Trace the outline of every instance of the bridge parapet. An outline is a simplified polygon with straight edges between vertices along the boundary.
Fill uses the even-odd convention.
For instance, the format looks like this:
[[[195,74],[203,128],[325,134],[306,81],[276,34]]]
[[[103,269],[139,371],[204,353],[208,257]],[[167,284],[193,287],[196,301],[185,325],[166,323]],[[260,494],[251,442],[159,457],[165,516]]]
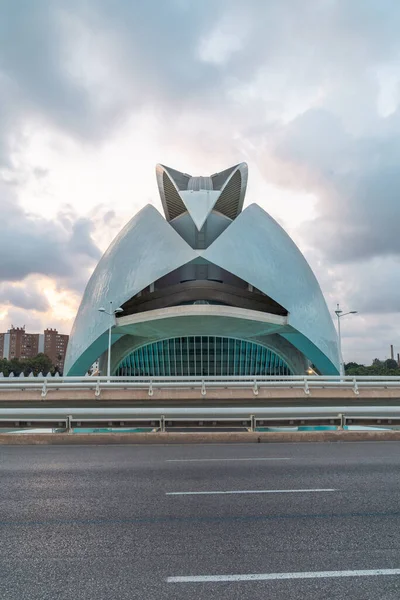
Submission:
[[[220,403],[236,405],[254,403],[292,403],[300,405],[349,401],[350,404],[366,402],[377,403],[388,401],[392,404],[400,402],[400,377],[350,377],[328,376],[324,377],[308,376],[246,376],[238,378],[232,377],[154,377],[150,378],[124,377],[87,377],[60,377],[56,378],[36,377],[0,378],[0,405],[4,406],[24,403],[28,405],[37,402],[50,402],[55,404],[84,405],[88,403],[108,403],[112,405],[120,403],[133,404],[142,402],[148,405],[159,403],[197,403],[202,405]]]

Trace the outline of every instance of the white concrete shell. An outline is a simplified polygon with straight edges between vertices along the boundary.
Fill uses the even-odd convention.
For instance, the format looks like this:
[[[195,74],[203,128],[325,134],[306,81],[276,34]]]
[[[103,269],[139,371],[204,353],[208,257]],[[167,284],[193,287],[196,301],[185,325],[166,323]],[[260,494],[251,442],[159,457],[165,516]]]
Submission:
[[[170,169],[168,177],[172,185],[174,178],[177,197],[182,203],[179,215],[190,215],[197,228],[201,221],[197,209],[192,216],[178,193],[178,182],[181,188],[195,187],[194,195],[214,186],[224,190],[236,173],[240,173],[240,186],[231,190],[236,206],[225,196],[227,210],[237,211],[238,216],[226,218],[225,230],[210,237],[210,245],[192,248],[169,222],[167,199],[160,189],[167,220],[152,205],[147,205],[125,227],[115,239],[103,256],[88,283],[71,333],[65,365],[65,375],[83,375],[97,358],[106,356],[107,344],[108,316],[97,311],[112,299],[114,308],[128,302],[148,286],[182,267],[193,265],[210,265],[214,270],[222,269],[259,290],[289,313],[284,317],[273,314],[224,306],[164,306],[155,311],[149,311],[117,318],[114,323],[112,360],[114,367],[132,350],[140,345],[178,335],[221,335],[241,337],[264,345],[275,350],[297,372],[303,372],[306,357],[324,374],[337,374],[339,366],[339,358],[336,331],[318,283],[309,265],[297,247],[286,233],[265,211],[254,203],[241,213],[248,167],[242,164],[208,178],[194,178]],[[206,202],[206,223],[222,213],[217,211],[218,199],[211,211]],[[158,166],[157,177],[163,179],[166,168]],[[204,243],[207,237],[202,226],[198,232]],[[198,197],[200,202],[204,195],[200,193]]]
[[[292,327],[292,332],[282,332],[282,335],[301,351],[325,374],[335,374],[339,368],[339,359],[336,330],[317,280],[306,260],[296,245],[279,224],[257,204],[251,204],[238,217],[203,253],[204,258],[247,281],[286,308],[289,313],[288,324]]]
[[[65,364],[65,373],[71,375],[84,374],[107,347],[108,316],[97,311],[102,306],[106,306],[111,298],[116,308],[155,280],[196,258],[197,254],[175,231],[152,205],[147,205],[126,225],[114,240],[99,262],[87,285],[70,335]],[[113,341],[118,340],[119,334],[114,334]]]

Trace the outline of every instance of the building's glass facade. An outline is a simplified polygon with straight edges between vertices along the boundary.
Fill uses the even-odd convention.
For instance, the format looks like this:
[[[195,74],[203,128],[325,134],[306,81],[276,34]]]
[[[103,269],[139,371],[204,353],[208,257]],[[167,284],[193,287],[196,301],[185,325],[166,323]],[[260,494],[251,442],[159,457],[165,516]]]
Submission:
[[[238,339],[209,336],[190,336],[168,339],[148,344],[136,349],[121,362],[116,372],[118,376],[232,376],[255,375],[292,375],[291,371],[287,364],[276,354],[269,349],[258,344]]]

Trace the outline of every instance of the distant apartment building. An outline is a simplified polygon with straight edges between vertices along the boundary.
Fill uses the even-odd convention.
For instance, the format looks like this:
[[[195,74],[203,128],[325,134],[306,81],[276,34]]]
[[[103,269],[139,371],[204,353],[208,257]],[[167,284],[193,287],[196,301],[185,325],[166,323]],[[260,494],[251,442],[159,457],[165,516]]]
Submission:
[[[63,334],[59,334],[56,329],[45,329],[43,334],[34,334],[26,332],[25,327],[16,327],[12,326],[6,333],[0,333],[0,358],[6,358],[10,360],[14,358],[21,359],[26,359],[35,357],[39,353],[45,353],[51,360],[54,365],[62,372],[64,367],[64,362],[69,336]]]
[[[0,334],[1,339],[0,346],[1,356],[8,359],[17,358],[25,359],[26,358],[32,358],[42,351],[40,348],[40,338],[39,334],[31,334],[26,332],[24,327],[16,327],[12,326],[7,332]]]
[[[69,338],[69,336],[64,334],[59,334],[56,329],[44,329],[44,348],[43,352],[51,359],[53,364],[61,371],[63,371],[65,357]]]

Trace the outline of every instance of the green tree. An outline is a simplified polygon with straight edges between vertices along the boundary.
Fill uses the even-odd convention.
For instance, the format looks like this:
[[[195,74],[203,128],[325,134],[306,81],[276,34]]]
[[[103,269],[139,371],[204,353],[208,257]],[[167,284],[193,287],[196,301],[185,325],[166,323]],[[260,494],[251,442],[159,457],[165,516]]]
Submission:
[[[364,365],[361,365],[355,362],[348,362],[350,363],[345,363],[345,368],[346,372],[350,369],[357,369],[361,367],[364,367]]]
[[[37,356],[27,359],[21,359],[13,358],[10,360],[4,359],[0,359],[0,372],[3,372],[3,376],[9,376],[11,372],[16,376],[19,376],[22,372],[26,377],[32,372],[36,377],[40,372],[46,375],[50,372],[53,376],[56,371],[56,369],[48,356],[40,352]]]
[[[395,360],[389,359],[382,361],[376,358],[375,358],[371,365],[367,366],[353,362],[345,363],[345,371],[346,375],[359,376],[369,375],[370,376],[400,376],[400,370]]]
[[[397,370],[398,370],[398,365],[396,360],[390,358],[390,359],[385,360],[384,364],[386,369]]]
[[[372,366],[376,368],[382,368],[384,365],[383,361],[379,360],[378,358],[374,358],[372,362]]]
[[[46,354],[40,353],[37,356],[29,360],[29,364],[27,366],[36,376],[41,372],[44,376],[49,372],[53,374],[55,370],[50,358]]]

